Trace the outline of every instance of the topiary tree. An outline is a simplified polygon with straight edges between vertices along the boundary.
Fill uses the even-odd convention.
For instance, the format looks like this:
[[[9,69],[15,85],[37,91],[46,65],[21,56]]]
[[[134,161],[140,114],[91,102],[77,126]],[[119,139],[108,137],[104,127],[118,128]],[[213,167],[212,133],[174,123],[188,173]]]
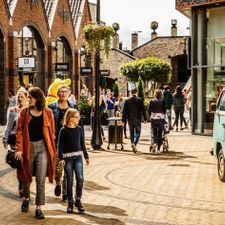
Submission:
[[[142,101],[144,102],[145,97],[144,86],[142,79],[140,77],[138,78],[137,89],[138,93],[138,97],[141,98]]]
[[[119,87],[117,81],[114,85],[113,89],[114,97],[117,99],[119,95]]]
[[[137,81],[139,76],[145,82],[151,82],[152,90],[153,93],[155,89],[155,88],[160,85],[160,84],[165,83],[170,81],[170,77],[171,67],[167,62],[161,59],[153,57],[149,57],[144,59],[138,60],[121,65],[119,69],[120,74],[121,74],[127,77],[129,81],[130,80],[133,81]]]

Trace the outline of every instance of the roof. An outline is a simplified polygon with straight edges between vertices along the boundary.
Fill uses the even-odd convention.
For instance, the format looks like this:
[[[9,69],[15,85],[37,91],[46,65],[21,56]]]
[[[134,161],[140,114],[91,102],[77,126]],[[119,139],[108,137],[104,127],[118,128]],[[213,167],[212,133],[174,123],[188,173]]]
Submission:
[[[112,48],[110,49],[118,52],[126,56],[135,60],[136,58],[137,60],[137,58],[127,53],[122,50],[116,48]]]
[[[130,51],[130,55],[131,54],[136,50],[143,47],[156,40],[157,39],[164,39],[168,38],[166,39],[171,38],[171,39],[174,38],[180,38],[189,37],[191,36],[184,35],[182,36],[160,36],[150,40],[151,41],[149,41],[145,43]]]

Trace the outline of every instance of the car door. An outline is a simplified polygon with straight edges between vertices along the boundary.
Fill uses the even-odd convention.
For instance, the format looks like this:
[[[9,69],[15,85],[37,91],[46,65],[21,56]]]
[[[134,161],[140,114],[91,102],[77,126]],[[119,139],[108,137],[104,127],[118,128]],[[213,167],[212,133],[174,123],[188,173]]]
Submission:
[[[213,132],[214,140],[221,141],[221,142],[225,141],[225,89],[221,94],[219,100],[217,104],[216,113],[215,111],[214,125]]]

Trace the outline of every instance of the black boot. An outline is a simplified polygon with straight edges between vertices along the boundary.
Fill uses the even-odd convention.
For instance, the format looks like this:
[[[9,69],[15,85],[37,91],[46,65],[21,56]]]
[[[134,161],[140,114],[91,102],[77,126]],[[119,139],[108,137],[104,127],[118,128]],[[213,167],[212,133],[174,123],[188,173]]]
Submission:
[[[24,212],[28,212],[29,206],[29,199],[24,199],[21,206],[21,211]]]
[[[75,207],[77,207],[77,208],[80,213],[84,213],[85,210],[82,205],[80,199],[77,199],[75,202]]]

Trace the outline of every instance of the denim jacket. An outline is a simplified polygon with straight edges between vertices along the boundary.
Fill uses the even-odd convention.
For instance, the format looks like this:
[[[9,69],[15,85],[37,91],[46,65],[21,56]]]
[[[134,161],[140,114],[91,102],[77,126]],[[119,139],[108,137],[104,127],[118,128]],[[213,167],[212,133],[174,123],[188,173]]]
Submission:
[[[54,115],[55,124],[55,128],[56,132],[59,131],[58,126],[59,126],[58,121],[59,115],[59,111],[58,100],[52,103],[48,106],[52,111]],[[68,100],[68,104],[69,108],[73,108],[78,110],[78,109],[77,105],[69,101]],[[58,135],[57,133],[56,135]]]

